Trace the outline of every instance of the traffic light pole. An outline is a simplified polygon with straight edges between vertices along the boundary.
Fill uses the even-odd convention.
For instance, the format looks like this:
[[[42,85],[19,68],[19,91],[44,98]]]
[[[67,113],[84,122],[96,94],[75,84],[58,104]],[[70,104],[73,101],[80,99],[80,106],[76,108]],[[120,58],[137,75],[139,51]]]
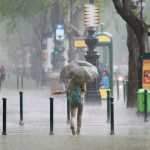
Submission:
[[[65,60],[63,53],[65,49],[65,48],[62,44],[62,40],[59,40],[58,43],[59,44],[54,47],[53,58],[53,72],[59,72],[63,69],[65,65],[65,62],[66,58]]]
[[[64,57],[63,53],[65,49],[65,47],[63,45],[63,40],[56,40],[53,54],[53,63],[52,61],[53,65],[53,72],[57,73],[61,73],[59,72],[64,68],[65,64],[65,60],[66,60]],[[59,0],[57,2],[59,8],[58,17],[58,24],[62,25],[61,24],[61,2],[60,4]]]

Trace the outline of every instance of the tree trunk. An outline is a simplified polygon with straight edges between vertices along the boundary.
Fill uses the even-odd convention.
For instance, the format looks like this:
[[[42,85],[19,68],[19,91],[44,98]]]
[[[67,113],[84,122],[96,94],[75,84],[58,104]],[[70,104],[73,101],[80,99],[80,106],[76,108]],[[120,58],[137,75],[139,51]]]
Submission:
[[[130,27],[130,26],[127,25],[127,33],[128,31],[127,43],[129,54],[129,71],[128,75],[129,73],[128,82],[129,80],[128,85],[128,96],[127,107],[129,108],[136,107],[137,105],[137,95],[138,79],[138,53],[139,49],[138,42],[136,36],[133,31]]]
[[[124,0],[120,1],[116,0],[112,0],[116,9],[118,13],[124,20],[128,25],[127,27],[128,35],[128,43],[127,43],[129,51],[129,73],[128,94],[128,98],[127,107],[136,107],[137,103],[137,98],[138,80],[138,72],[137,67],[138,60],[138,56],[137,54],[139,49],[140,54],[140,55],[144,55],[144,54],[149,52],[148,38],[147,33],[148,35],[148,27],[144,21],[140,18],[139,18],[138,14],[133,13],[132,9],[133,10],[137,9],[137,7],[132,0]],[[139,48],[138,47],[139,45]]]
[[[67,35],[68,37],[69,44],[68,55],[68,59],[69,57],[68,62],[69,62],[77,60],[76,59],[76,55],[74,47],[74,35],[72,31],[71,31],[69,35]]]

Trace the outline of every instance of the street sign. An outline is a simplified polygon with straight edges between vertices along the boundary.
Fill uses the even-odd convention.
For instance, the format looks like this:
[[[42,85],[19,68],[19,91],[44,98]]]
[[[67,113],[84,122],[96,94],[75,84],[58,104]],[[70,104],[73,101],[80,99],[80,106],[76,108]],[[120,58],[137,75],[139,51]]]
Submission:
[[[74,40],[74,47],[87,47],[87,46],[84,40],[86,37],[76,37]]]
[[[64,38],[64,25],[56,25],[56,40],[63,40]]]
[[[85,26],[89,27],[92,26],[99,26],[99,7],[94,5],[90,5],[86,4],[85,6],[84,4],[84,22]]]

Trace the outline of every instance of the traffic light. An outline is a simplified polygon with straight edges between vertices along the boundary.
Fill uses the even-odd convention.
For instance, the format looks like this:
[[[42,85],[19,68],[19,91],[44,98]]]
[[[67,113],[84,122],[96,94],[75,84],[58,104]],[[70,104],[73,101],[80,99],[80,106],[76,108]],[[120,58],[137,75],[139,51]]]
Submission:
[[[124,44],[125,40],[125,35],[122,35],[122,41]]]
[[[59,54],[58,53],[57,49],[56,51],[55,49],[55,55]]]
[[[123,38],[122,40],[123,44],[125,41]]]

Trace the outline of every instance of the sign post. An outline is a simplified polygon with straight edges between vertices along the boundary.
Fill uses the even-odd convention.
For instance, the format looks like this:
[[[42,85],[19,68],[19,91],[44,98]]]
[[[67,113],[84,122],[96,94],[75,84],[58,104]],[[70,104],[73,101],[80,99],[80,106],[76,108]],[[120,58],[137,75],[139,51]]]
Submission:
[[[64,38],[64,25],[56,25],[56,40],[63,40]]]
[[[59,73],[64,67],[65,63],[65,59],[63,53],[65,49],[64,45],[63,47],[64,33],[64,25],[58,24],[60,25],[56,25],[56,43],[55,45],[53,55],[52,53],[53,59],[52,63],[53,67],[53,72],[57,72]]]

